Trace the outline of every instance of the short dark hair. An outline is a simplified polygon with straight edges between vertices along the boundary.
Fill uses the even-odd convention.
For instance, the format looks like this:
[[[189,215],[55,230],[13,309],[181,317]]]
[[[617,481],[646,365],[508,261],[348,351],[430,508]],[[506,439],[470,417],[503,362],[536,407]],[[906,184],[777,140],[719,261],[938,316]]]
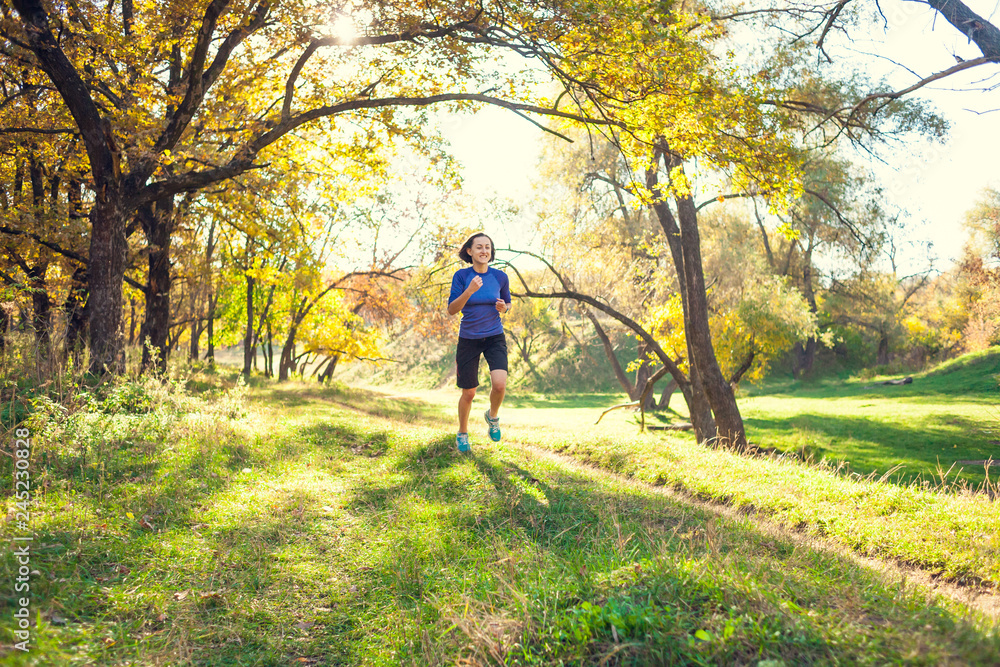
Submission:
[[[468,238],[464,243],[458,253],[458,257],[463,261],[470,264],[473,263],[470,253],[471,248],[476,238],[483,237],[487,238],[490,242],[491,246],[491,253],[490,262],[494,261],[495,259],[496,248],[491,238],[486,234],[482,232],[477,232]]]

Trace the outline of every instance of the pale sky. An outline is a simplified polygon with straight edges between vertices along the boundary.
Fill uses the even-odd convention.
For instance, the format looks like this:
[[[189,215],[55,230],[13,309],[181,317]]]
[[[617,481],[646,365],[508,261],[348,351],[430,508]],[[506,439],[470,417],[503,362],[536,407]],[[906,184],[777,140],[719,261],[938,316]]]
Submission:
[[[952,125],[944,145],[915,146],[893,158],[890,166],[877,166],[888,199],[908,210],[920,238],[932,239],[938,260],[935,268],[946,269],[959,255],[966,235],[960,221],[985,186],[1000,187],[1000,89],[983,91],[987,86],[1000,86],[1000,68],[983,66],[921,90],[920,96],[932,102]],[[454,154],[464,165],[465,189],[478,197],[497,195],[519,201],[530,196],[530,180],[535,171],[544,133],[530,123],[503,109],[488,108],[471,115],[450,115],[441,118],[444,135],[452,142]],[[942,19],[934,20],[932,11],[917,3],[892,0],[881,4],[890,22],[890,31],[873,30],[867,38],[853,34],[853,41],[832,42],[827,49],[840,63],[853,58],[870,76],[887,75],[892,85],[901,88],[912,84],[917,78],[893,62],[902,64],[924,77],[956,64],[954,54],[969,60],[979,55],[975,46]],[[996,13],[1000,0],[974,0],[968,4],[986,18]],[[496,230],[498,247],[506,245],[504,230]]]

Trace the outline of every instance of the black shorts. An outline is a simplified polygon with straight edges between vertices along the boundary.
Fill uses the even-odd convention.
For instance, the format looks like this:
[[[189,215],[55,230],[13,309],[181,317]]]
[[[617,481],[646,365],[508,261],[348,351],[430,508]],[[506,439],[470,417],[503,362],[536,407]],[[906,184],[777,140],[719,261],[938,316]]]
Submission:
[[[505,335],[501,334],[479,339],[470,339],[459,337],[456,352],[457,378],[457,386],[464,389],[478,387],[478,382],[480,355],[484,356],[491,371],[498,370],[508,371],[507,349]]]

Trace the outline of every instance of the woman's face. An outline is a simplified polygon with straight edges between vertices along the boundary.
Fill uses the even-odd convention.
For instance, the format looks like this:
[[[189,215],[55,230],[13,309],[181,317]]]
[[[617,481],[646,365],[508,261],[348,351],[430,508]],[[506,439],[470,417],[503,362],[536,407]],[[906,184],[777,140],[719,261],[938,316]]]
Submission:
[[[492,254],[492,245],[490,239],[485,236],[478,236],[473,241],[469,253],[475,264],[489,264]]]

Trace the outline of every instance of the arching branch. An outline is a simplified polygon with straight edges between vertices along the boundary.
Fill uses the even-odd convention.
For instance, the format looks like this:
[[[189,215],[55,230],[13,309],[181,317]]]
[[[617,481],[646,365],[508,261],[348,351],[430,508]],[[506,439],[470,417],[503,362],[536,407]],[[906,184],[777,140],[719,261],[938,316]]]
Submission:
[[[530,256],[546,264],[563,286],[563,291],[538,292],[531,289],[518,269],[511,263],[506,264],[516,275],[524,290],[521,294],[512,292],[511,296],[553,299],[571,299],[588,305],[607,314],[633,331],[647,344],[675,380],[682,386],[690,385],[689,379],[665,351],[651,334],[635,321],[608,305],[591,296],[574,291],[567,286],[567,282],[546,259],[536,254],[528,251],[509,250],[508,251],[518,254]]]

